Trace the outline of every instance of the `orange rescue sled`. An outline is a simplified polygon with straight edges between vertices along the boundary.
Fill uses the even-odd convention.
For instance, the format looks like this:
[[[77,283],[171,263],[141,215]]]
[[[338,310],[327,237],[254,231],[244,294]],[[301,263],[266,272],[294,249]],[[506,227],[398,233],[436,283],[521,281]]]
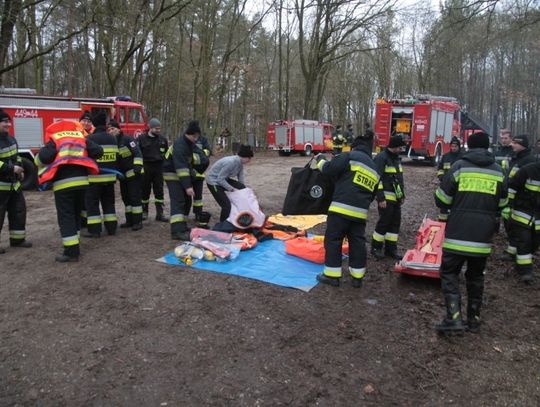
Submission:
[[[287,254],[302,258],[302,259],[319,264],[324,264],[325,258],[324,239],[317,239],[302,237],[299,237],[291,239],[285,241],[285,250]],[[349,250],[348,242],[344,240],[342,247],[342,253],[346,255],[348,254]]]
[[[446,223],[435,221],[425,217],[417,233],[415,248],[407,251],[400,262],[395,265],[395,271],[401,273],[418,276],[434,278],[440,278],[440,268],[442,260],[442,246],[444,239],[445,229]]]

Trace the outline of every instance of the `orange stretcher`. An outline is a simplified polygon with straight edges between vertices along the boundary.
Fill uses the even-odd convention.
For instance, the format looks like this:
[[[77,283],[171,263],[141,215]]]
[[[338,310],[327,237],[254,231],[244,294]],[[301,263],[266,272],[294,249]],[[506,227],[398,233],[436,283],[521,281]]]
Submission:
[[[434,278],[440,278],[440,268],[442,260],[442,246],[444,239],[445,229],[446,223],[435,221],[425,217],[417,232],[415,248],[407,251],[400,262],[395,265],[395,272],[411,275]]]
[[[302,237],[299,237],[291,239],[285,241],[285,252],[290,255],[296,256],[308,261],[320,264],[324,264],[325,258],[324,239],[318,239]],[[346,255],[348,254],[349,250],[348,242],[345,240],[342,246],[342,253]]]

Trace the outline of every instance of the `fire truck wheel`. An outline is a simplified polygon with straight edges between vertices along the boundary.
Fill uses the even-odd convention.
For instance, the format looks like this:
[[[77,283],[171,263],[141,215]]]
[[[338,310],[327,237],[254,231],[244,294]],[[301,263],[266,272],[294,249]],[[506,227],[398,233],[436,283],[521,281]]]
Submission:
[[[305,155],[307,156],[311,156],[313,152],[312,147],[313,146],[307,145],[305,148]]]
[[[29,190],[36,189],[37,185],[37,168],[30,159],[25,157],[21,157],[22,163],[24,170],[24,179],[21,184],[23,190]]]

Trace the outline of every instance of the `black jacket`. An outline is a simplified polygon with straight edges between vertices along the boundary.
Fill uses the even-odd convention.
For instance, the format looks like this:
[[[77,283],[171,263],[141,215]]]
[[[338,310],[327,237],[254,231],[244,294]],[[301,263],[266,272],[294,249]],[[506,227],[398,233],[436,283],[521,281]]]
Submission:
[[[163,161],[168,148],[168,142],[166,138],[161,135],[156,135],[152,137],[146,132],[139,136],[137,139],[144,163],[162,162]]]
[[[96,161],[100,170],[100,174],[94,175],[89,175],[89,181],[92,183],[112,183],[116,182],[116,175],[106,171],[109,170],[113,170],[118,171],[118,153],[119,151],[116,137],[107,132],[105,126],[98,126],[91,135],[87,136],[87,140],[95,143],[102,147],[103,151],[103,155],[98,159]]]
[[[440,180],[446,174],[453,164],[455,162],[462,157],[461,147],[457,152],[449,152],[443,155],[442,159],[439,161],[438,166],[437,175]]]
[[[193,163],[193,167],[197,173],[197,176],[201,177],[208,167],[210,162],[208,157],[212,154],[211,147],[206,137],[201,135],[195,144],[194,155],[198,155],[193,157],[194,161]]]
[[[443,179],[441,185],[435,192],[435,200],[438,207],[447,209],[451,209],[446,228],[443,249],[447,251],[470,256],[485,257],[491,253],[491,242],[496,226],[496,220],[500,211],[507,203],[507,188],[501,166],[496,163],[493,155],[485,149],[471,149],[458,160]]]
[[[141,152],[136,142],[133,137],[126,135],[122,132],[120,132],[117,137],[117,144],[119,152],[118,159],[118,167],[121,172],[124,173],[127,178],[131,177],[142,172],[143,161]]]
[[[20,189],[20,183],[14,172],[14,166],[17,165],[22,166],[21,159],[18,154],[18,148],[17,143],[14,137],[12,137],[7,133],[0,133],[0,192],[11,191],[16,191]]]
[[[376,166],[376,167],[381,179],[377,194],[377,201],[379,202],[386,201],[394,203],[399,203],[405,198],[405,189],[401,159],[398,154],[395,154],[386,149],[373,158]]]
[[[367,151],[360,149],[353,150],[336,156],[330,161],[326,161],[322,156],[319,157],[317,166],[321,172],[335,179],[335,187],[332,202],[328,211],[357,222],[366,222],[369,207],[375,196],[379,183],[380,177],[373,161]]]
[[[182,135],[176,139],[174,143],[167,152],[163,166],[164,175],[164,179],[170,181],[179,181],[185,189],[193,187],[191,177],[196,175],[193,166],[194,152],[197,148],[195,144],[190,141],[185,135]]]
[[[514,198],[511,203],[512,211],[510,216],[513,221],[524,224],[525,226],[535,228],[540,228],[540,162],[534,162],[523,166],[509,181],[508,185],[509,195],[512,194]]]

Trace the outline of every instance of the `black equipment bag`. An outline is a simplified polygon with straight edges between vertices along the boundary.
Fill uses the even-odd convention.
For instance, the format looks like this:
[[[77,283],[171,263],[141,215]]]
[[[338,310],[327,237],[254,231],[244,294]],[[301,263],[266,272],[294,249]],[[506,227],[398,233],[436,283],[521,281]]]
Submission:
[[[312,157],[309,162],[303,167],[294,167],[290,170],[292,172],[283,206],[282,214],[288,215],[326,214],[331,203],[334,190],[334,184],[332,178],[322,174],[318,169],[311,168],[311,163],[313,159]]]

